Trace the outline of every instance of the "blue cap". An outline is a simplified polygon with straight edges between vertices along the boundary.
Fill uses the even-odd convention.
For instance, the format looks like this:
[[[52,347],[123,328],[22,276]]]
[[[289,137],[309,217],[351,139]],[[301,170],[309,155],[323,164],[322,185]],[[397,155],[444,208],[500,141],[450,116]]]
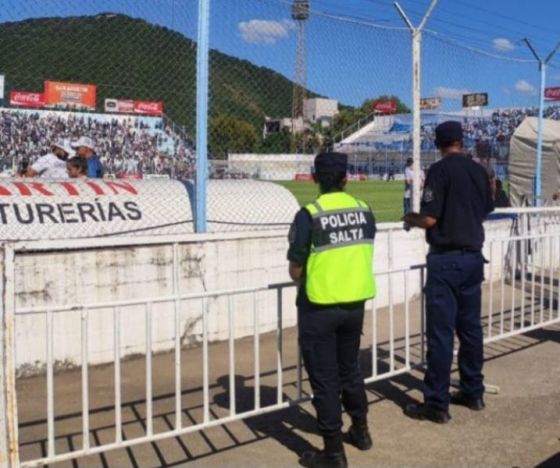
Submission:
[[[314,163],[316,173],[335,172],[346,172],[348,164],[348,155],[344,153],[332,152],[324,152],[326,153],[321,153],[316,156]]]
[[[446,121],[437,126],[435,130],[435,144],[437,148],[444,147],[456,142],[463,141],[463,133],[461,123],[456,121]]]

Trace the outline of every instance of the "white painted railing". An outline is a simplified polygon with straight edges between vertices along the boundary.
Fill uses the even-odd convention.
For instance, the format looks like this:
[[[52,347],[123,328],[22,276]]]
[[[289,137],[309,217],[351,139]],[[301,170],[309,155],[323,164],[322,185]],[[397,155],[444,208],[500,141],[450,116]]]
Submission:
[[[171,294],[101,302],[25,307],[15,307],[15,258],[31,249],[46,250],[57,248],[56,244],[5,244],[4,249],[4,280],[2,284],[2,296],[4,300],[2,400],[4,420],[0,420],[0,434],[5,452],[2,458],[12,465],[31,466],[57,462],[168,438],[274,411],[302,402],[309,397],[302,392],[303,378],[301,360],[298,355],[295,381],[296,395],[291,399],[284,396],[285,372],[283,341],[284,292],[295,287],[289,283],[181,295],[178,288],[179,264],[177,252],[180,241],[171,243],[173,250],[173,282]],[[484,290],[485,309],[483,315],[487,343],[499,340],[560,322],[560,227],[558,223],[560,208],[505,210],[500,213],[511,217],[501,222],[512,223],[511,235],[490,235],[485,247],[487,284]],[[389,378],[405,373],[422,364],[425,353],[424,336],[424,298],[418,286],[424,284],[426,272],[424,265],[393,266],[391,257],[394,247],[391,237],[397,226],[388,229],[389,268],[376,274],[379,283],[384,289],[388,300],[380,307],[375,299],[367,304],[366,337],[363,342],[370,347],[371,369],[364,377],[367,383]],[[16,388],[15,333],[16,317],[33,316],[44,320],[46,391],[46,419],[40,425],[45,428],[46,454],[21,461],[18,442],[18,403]],[[56,393],[54,389],[55,363],[55,317],[60,313],[73,314],[80,319],[81,423],[81,445],[67,451],[57,451],[57,436]],[[114,401],[112,412],[115,431],[114,441],[90,444],[90,414],[96,409],[91,407],[89,390],[92,371],[89,321],[99,310],[110,310],[112,317],[113,347]],[[123,439],[122,348],[123,322],[127,309],[141,308],[145,332],[144,347],[145,363],[144,374],[145,434],[133,438]],[[153,392],[154,318],[155,309],[164,305],[173,309],[170,325],[174,331],[174,427],[162,432],[154,432]],[[182,358],[182,317],[185,311],[194,306],[201,308],[202,330],[198,345],[202,350],[202,420],[185,426],[182,416],[182,381],[185,364]],[[210,397],[213,386],[209,356],[209,301],[224,298],[227,310],[227,357],[229,408],[228,415],[212,418]],[[254,403],[251,409],[238,411],[236,407],[236,321],[252,313]],[[271,292],[275,297],[276,309],[275,346],[276,401],[262,406],[260,394],[262,376],[260,344],[263,333],[261,298],[266,295],[269,304]],[[137,245],[138,240],[127,242],[120,240],[121,245]],[[140,320],[137,312],[132,320]]]

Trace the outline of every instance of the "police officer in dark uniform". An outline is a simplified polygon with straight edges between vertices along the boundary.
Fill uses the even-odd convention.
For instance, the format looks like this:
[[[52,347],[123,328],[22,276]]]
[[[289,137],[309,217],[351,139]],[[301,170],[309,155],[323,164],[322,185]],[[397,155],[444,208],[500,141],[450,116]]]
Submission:
[[[288,256],[290,277],[299,283],[297,302],[298,314],[299,344],[313,392],[313,404],[316,409],[319,429],[324,441],[324,451],[305,452],[300,461],[306,467],[346,467],[347,463],[343,444],[341,404],[352,419],[352,425],[345,437],[346,441],[363,450],[371,449],[372,442],[367,425],[367,399],[358,361],[365,301],[375,296],[375,283],[373,275],[373,245],[376,229],[373,213],[366,203],[351,196],[344,191],[347,172],[347,155],[340,153],[323,153],[316,156],[314,181],[319,184],[321,194],[318,199],[298,212],[290,230]]]
[[[423,194],[420,213],[410,213],[402,219],[410,225],[426,229],[426,237],[430,247],[427,259],[427,281],[425,287],[427,310],[427,367],[423,384],[424,403],[409,404],[404,410],[405,414],[413,419],[428,420],[438,423],[447,423],[450,418],[448,410],[449,403],[462,405],[474,410],[482,410],[484,406],[483,396],[484,390],[482,369],[483,365],[483,338],[481,322],[481,284],[483,280],[484,257],[481,252],[484,241],[483,221],[493,209],[492,193],[487,172],[483,167],[470,159],[463,153],[463,135],[460,123],[450,121],[440,124],[436,129],[436,144],[442,155],[442,159],[431,166],[428,173]],[[449,391],[454,339],[456,331],[460,345],[458,359],[460,378],[460,390],[450,396]]]

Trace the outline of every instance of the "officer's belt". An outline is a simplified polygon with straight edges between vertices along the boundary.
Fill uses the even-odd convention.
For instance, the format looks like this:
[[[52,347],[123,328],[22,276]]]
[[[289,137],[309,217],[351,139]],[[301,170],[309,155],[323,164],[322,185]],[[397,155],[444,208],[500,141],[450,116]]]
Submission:
[[[456,255],[468,253],[480,253],[481,251],[480,249],[476,249],[468,247],[460,248],[462,247],[442,247],[430,246],[429,251],[430,254],[452,255]]]

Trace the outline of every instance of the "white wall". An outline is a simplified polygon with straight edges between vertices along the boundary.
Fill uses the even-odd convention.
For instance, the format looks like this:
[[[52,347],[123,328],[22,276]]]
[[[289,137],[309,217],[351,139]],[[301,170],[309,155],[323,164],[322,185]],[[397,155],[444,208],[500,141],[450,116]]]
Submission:
[[[174,290],[173,261],[173,243],[178,243],[178,289],[180,294],[217,291],[238,288],[257,288],[288,281],[286,256],[287,240],[285,231],[274,231],[185,236],[162,239],[49,241],[19,245],[27,251],[16,254],[15,269],[16,313],[16,358],[19,375],[38,372],[44,368],[46,344],[46,321],[44,313],[37,315],[21,315],[24,309],[39,307],[93,304],[173,296]],[[421,230],[403,231],[400,223],[380,225],[375,245],[375,269],[378,274],[378,289],[377,306],[384,307],[389,301],[389,277],[381,272],[424,264],[426,248]],[[69,312],[54,313],[55,355],[58,367],[80,365],[81,311],[77,309]],[[110,362],[113,358],[113,309],[92,309],[89,313],[89,339],[90,363]],[[122,320],[121,355],[145,353],[145,308],[141,306],[121,307]],[[174,345],[174,314],[173,302],[153,305],[153,351],[170,350]],[[182,301],[180,309],[180,333],[183,345],[194,344],[202,339],[201,300]],[[209,300],[208,329],[210,341],[227,339],[229,331],[227,298]],[[253,335],[253,295],[245,294],[232,301],[235,320],[235,337]],[[256,298],[261,332],[274,330],[276,326],[277,306],[275,290],[257,293]],[[283,326],[290,327],[296,324],[295,289],[291,288],[284,293]],[[511,220],[487,222],[487,239],[503,238],[510,234]],[[404,273],[394,273],[391,280],[393,299],[396,303],[404,301]],[[412,271],[407,274],[409,298],[420,294],[420,276],[418,271]],[[494,250],[492,279],[499,279],[504,260]]]

